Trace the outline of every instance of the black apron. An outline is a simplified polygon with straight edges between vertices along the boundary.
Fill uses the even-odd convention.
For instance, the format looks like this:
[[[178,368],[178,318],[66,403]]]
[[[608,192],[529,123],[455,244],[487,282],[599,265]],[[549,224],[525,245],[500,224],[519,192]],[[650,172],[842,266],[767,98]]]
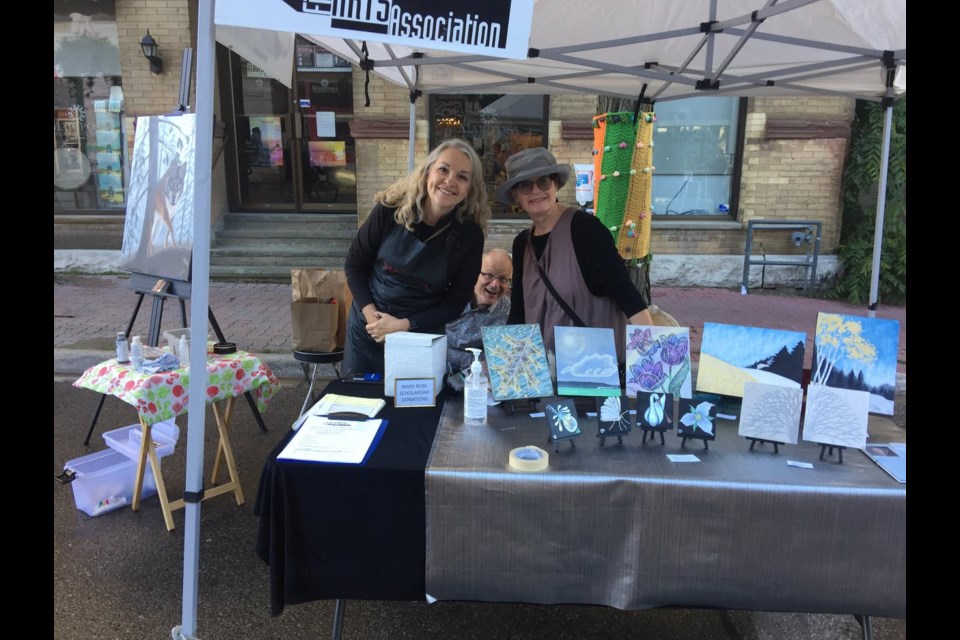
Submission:
[[[449,232],[442,246],[428,245],[399,224],[381,243],[368,284],[377,309],[399,318],[405,318],[415,313],[442,303],[448,277],[448,256],[458,235],[456,224]],[[384,372],[384,345],[373,340],[366,331],[366,320],[358,304],[354,301],[348,324],[344,357],[342,367],[344,374]],[[436,333],[443,327],[418,327],[417,332]],[[443,224],[434,235],[442,233],[447,222]]]

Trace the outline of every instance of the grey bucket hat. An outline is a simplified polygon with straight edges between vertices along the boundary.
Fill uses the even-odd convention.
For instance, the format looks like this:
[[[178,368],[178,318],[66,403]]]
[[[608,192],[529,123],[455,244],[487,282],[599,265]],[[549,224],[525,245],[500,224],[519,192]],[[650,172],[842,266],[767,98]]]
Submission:
[[[558,164],[554,155],[544,147],[534,147],[519,152],[506,159],[505,168],[508,178],[502,183],[496,187],[495,195],[499,202],[509,205],[516,204],[509,191],[520,182],[556,173],[556,181],[559,188],[563,187],[569,179],[573,170],[572,166],[568,164]]]

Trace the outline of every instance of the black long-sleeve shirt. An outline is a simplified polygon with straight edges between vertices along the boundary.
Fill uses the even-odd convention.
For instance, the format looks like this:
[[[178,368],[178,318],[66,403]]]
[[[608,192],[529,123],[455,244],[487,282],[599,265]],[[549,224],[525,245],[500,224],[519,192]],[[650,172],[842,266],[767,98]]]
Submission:
[[[591,294],[598,297],[611,297],[628,318],[647,307],[642,296],[631,280],[623,259],[619,254],[610,231],[595,217],[579,209],[573,215],[571,222],[572,249],[585,282]],[[523,291],[523,266],[526,238],[530,231],[526,229],[515,237],[512,247],[512,255],[514,268],[511,298],[511,310],[507,324],[525,324],[525,314]],[[533,250],[538,258],[542,255],[550,234],[532,237]]]
[[[411,322],[412,328],[442,331],[444,325],[451,320],[458,317],[471,297],[481,267],[484,238],[483,233],[478,225],[470,221],[459,223],[452,212],[443,218],[434,227],[419,221],[414,227],[414,233],[419,240],[424,241],[450,221],[450,227],[426,243],[431,246],[442,247],[453,229],[458,227],[459,233],[448,255],[447,274],[447,285],[439,305],[424,309],[405,317]],[[345,272],[351,292],[360,309],[374,302],[369,286],[369,282],[381,243],[398,225],[394,218],[395,209],[378,203],[359,230],[349,250],[345,263]]]

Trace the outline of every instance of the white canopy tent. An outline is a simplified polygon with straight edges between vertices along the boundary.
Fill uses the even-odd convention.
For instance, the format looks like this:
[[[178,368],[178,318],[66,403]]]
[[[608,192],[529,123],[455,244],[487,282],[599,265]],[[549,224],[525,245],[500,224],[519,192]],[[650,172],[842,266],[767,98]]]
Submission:
[[[346,38],[329,28],[331,6],[343,3],[305,0],[299,12],[284,0],[216,0],[199,0],[196,111],[198,115],[191,325],[206,327],[209,292],[209,226],[215,38],[290,87],[295,34],[299,34],[391,82],[421,93],[596,94],[660,101],[707,95],[756,96],[833,95],[879,101],[887,108],[870,299],[870,315],[876,311],[883,210],[893,100],[906,94],[906,0],[600,0],[589,4],[578,0],[504,0],[494,3],[530,24],[528,57],[516,59],[426,47],[385,32],[367,34],[364,40]],[[191,636],[196,626],[200,502],[190,502],[186,511],[182,636]],[[200,492],[202,485],[205,374],[191,377],[187,448],[187,492]],[[412,168],[416,102],[411,100],[409,162]],[[191,361],[203,362],[205,345],[194,341]],[[417,5],[436,5],[444,14],[458,3],[436,0]],[[362,2],[358,6],[410,4],[399,0]]]

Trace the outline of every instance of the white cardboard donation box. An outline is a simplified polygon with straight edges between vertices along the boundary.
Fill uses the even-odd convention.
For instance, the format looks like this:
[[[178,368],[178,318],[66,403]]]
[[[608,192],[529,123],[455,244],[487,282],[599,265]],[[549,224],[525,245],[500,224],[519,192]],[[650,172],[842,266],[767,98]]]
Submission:
[[[392,398],[395,393],[395,380],[400,379],[418,378],[416,379],[433,378],[435,382],[435,395],[442,389],[443,378],[446,368],[446,335],[406,332],[396,332],[387,335],[385,342],[385,395]]]

